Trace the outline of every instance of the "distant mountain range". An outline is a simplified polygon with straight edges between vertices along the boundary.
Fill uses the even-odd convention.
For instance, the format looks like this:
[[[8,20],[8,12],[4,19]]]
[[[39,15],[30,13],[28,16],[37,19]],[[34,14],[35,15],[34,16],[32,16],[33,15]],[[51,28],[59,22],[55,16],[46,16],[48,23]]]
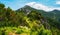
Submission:
[[[47,12],[43,10],[39,10],[31,7],[27,5],[15,11],[23,11],[27,14],[28,14],[32,11],[36,11],[41,13],[44,17],[46,17],[57,20],[58,21],[60,21],[60,10],[56,10],[56,9],[52,11]]]

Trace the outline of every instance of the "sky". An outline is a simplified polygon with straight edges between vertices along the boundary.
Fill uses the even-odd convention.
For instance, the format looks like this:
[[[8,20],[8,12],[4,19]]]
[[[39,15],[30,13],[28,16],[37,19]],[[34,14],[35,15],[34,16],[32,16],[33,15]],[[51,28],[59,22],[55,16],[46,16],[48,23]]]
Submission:
[[[51,7],[60,9],[60,0],[0,0],[0,4],[1,3],[5,4],[6,7],[9,7],[13,9],[14,10],[16,10],[20,8],[25,6],[26,4],[34,2],[40,4],[47,6],[47,7]]]

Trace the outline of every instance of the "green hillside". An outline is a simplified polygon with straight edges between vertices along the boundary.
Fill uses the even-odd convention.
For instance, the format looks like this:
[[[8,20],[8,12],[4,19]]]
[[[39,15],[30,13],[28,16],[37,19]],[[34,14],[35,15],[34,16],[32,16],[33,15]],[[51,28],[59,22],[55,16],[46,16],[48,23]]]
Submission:
[[[10,8],[11,7],[5,8],[5,5],[4,4],[0,4],[0,35],[60,35],[60,23],[51,18],[47,18],[42,15],[43,14],[38,11],[32,9],[31,11],[31,7],[29,10],[23,9],[22,9],[15,11]],[[27,8],[28,8],[28,7],[27,6]]]

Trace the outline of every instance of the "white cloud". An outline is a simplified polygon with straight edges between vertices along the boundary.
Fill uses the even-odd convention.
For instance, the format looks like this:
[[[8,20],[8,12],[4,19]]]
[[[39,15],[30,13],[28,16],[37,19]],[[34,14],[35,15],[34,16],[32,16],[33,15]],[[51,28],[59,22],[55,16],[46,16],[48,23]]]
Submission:
[[[57,1],[56,4],[60,4],[60,1]]]
[[[31,2],[26,4],[27,5],[34,8],[39,10],[43,10],[46,11],[46,12],[51,11],[55,9],[56,9],[60,10],[60,8],[52,8],[39,3],[34,2]]]

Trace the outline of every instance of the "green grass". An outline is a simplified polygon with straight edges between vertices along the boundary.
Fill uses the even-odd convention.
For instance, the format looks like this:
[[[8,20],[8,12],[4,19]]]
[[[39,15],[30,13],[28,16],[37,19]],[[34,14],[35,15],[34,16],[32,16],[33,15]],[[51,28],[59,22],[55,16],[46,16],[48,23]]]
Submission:
[[[25,34],[30,33],[30,29],[27,28],[29,27],[24,27],[20,26],[22,27],[6,27],[0,28],[0,35],[5,34],[3,35],[8,35],[9,33],[20,34],[25,33],[27,33]]]

